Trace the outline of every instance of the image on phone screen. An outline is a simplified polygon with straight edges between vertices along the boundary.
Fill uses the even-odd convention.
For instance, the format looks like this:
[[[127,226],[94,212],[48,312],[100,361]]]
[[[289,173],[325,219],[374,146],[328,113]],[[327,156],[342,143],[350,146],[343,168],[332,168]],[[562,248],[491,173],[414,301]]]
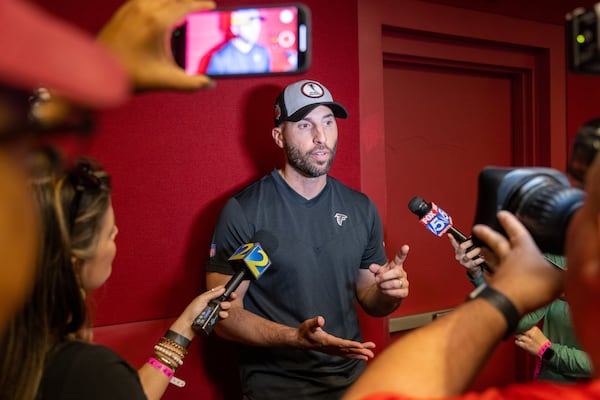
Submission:
[[[310,62],[310,17],[308,8],[302,5],[297,4],[204,11],[190,14],[182,25],[175,29],[172,36],[172,47],[174,56],[178,64],[190,75],[205,74],[213,77],[276,74],[292,74],[306,71]]]

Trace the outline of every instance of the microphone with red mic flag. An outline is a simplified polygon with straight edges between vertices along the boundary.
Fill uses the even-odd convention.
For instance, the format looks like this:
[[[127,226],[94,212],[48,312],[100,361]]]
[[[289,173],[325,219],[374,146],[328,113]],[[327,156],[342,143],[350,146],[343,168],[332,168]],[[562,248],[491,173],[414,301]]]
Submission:
[[[208,336],[212,331],[218,319],[218,315],[221,308],[221,302],[227,300],[231,294],[235,291],[242,281],[252,279],[257,280],[262,275],[271,264],[269,258],[259,242],[245,244],[241,246],[229,257],[228,261],[234,268],[237,271],[226,284],[224,293],[216,299],[211,300],[203,311],[197,316],[192,325],[192,328],[196,334],[202,333]]]
[[[414,196],[410,201],[408,205],[409,210],[419,217],[419,222],[435,235],[439,237],[443,237],[447,233],[452,235],[457,242],[462,243],[470,239],[471,238],[465,235],[453,226],[453,222],[452,217],[434,203],[425,201],[424,199],[418,196]],[[485,261],[478,265],[490,273],[494,273]],[[474,246],[471,247],[465,251],[470,251]],[[481,256],[479,255],[473,259],[479,258]]]

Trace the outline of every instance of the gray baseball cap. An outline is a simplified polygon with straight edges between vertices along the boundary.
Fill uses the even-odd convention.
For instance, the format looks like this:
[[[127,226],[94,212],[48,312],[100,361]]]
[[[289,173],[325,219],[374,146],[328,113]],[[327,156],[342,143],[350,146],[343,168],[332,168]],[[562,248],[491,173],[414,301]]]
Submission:
[[[328,89],[318,82],[311,80],[302,80],[287,86],[278,96],[274,108],[274,125],[277,126],[286,121],[298,122],[302,119],[315,108],[323,104],[332,110],[335,117],[342,118],[347,118],[348,114],[344,106],[334,101],[332,96]]]

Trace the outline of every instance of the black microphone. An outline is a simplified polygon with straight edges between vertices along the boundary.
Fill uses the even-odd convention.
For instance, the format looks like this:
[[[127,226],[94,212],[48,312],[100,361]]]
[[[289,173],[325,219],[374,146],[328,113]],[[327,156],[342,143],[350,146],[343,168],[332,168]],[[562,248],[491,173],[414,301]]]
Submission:
[[[269,257],[261,246],[260,242],[254,242],[242,245],[231,255],[228,261],[237,271],[226,284],[224,293],[216,299],[211,300],[205,308],[195,319],[192,325],[192,328],[196,334],[202,333],[208,336],[212,331],[218,319],[218,315],[221,308],[221,302],[227,300],[231,294],[235,291],[242,281],[250,279],[259,279],[261,276],[271,264]]]
[[[414,196],[408,204],[409,210],[418,216],[421,224],[438,237],[442,237],[447,233],[451,234],[457,242],[462,243],[470,239],[452,225],[452,217],[434,203],[425,201],[424,199],[418,196]],[[478,266],[493,274],[493,272],[485,261]],[[467,252],[476,247],[473,245],[466,250]],[[474,260],[480,257],[482,255],[477,255]]]

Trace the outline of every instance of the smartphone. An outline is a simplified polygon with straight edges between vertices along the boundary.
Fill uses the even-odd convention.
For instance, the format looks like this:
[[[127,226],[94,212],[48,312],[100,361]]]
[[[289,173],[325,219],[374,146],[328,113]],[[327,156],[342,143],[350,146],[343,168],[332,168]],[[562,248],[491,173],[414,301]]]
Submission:
[[[175,28],[172,34],[171,43],[173,54],[176,61],[189,75],[205,74],[214,78],[232,76],[247,76],[302,73],[308,69],[310,64],[310,10],[303,4],[289,4],[238,8],[217,9],[189,14],[183,24]]]

